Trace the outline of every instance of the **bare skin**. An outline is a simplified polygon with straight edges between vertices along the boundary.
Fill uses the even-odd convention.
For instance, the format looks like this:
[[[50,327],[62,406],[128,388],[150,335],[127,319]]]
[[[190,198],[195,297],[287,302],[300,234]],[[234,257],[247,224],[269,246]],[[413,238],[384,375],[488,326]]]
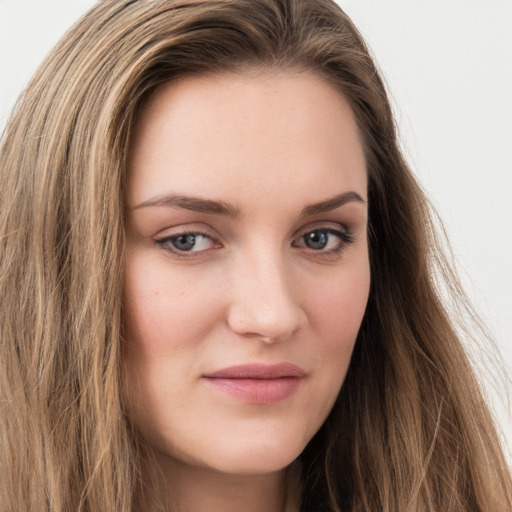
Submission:
[[[152,497],[160,499],[169,511],[198,512],[298,512],[300,488],[296,472],[289,469],[324,422],[342,386],[368,299],[370,279],[367,235],[366,163],[354,115],[342,95],[313,74],[293,72],[266,73],[255,71],[249,75],[225,74],[207,78],[191,77],[160,88],[147,103],[140,118],[133,143],[127,187],[127,233],[125,287],[127,338],[124,362],[126,378],[125,400],[130,418],[155,456],[146,480],[151,481],[151,473],[160,475],[160,488],[146,493],[144,511],[157,510]]]

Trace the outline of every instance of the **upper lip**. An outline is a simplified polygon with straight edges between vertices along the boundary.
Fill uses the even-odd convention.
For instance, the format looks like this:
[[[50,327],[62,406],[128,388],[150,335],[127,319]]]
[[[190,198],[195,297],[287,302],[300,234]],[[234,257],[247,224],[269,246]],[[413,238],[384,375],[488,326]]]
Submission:
[[[274,365],[258,364],[252,364],[238,365],[220,369],[204,375],[207,378],[232,379],[257,379],[266,380],[290,377],[295,377],[299,378],[305,376],[305,371],[298,366],[291,363],[279,363]]]

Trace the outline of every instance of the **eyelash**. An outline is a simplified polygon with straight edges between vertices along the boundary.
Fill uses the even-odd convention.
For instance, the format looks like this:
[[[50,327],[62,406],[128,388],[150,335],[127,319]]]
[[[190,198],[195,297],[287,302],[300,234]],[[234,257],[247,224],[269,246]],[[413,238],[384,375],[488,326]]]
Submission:
[[[211,236],[205,233],[197,231],[183,231],[163,238],[155,240],[156,244],[160,246],[164,250],[172,254],[177,257],[182,258],[186,258],[199,255],[210,250],[211,249],[207,249],[200,251],[191,251],[181,250],[177,248],[173,245],[173,241],[175,241],[181,237],[190,236],[199,237],[203,237],[210,240],[211,242],[220,246],[220,242]]]
[[[316,257],[334,257],[341,256],[345,249],[354,242],[354,236],[348,231],[331,227],[319,227],[303,232],[292,244],[293,247],[302,247]],[[212,249],[207,249],[196,251],[190,251],[177,249],[172,242],[182,237],[186,236],[203,237],[208,239],[214,244],[221,246],[220,242],[210,235],[199,231],[184,231],[159,239],[154,242],[164,250],[179,258],[189,258],[195,256],[202,255]],[[321,233],[335,236],[339,239],[335,247],[326,250],[320,249],[314,249],[305,245],[305,242],[300,245],[297,241],[301,240],[304,241],[304,237],[314,233]]]
[[[304,245],[295,243],[291,244],[295,247],[304,247],[310,251],[316,256],[340,256],[348,246],[354,242],[354,237],[350,232],[330,227],[319,227],[317,228],[311,229],[303,233],[298,239],[299,240],[304,241]],[[305,236],[314,234],[315,233],[319,233],[336,236],[338,240],[335,247],[326,250],[320,249],[314,249],[305,245]]]

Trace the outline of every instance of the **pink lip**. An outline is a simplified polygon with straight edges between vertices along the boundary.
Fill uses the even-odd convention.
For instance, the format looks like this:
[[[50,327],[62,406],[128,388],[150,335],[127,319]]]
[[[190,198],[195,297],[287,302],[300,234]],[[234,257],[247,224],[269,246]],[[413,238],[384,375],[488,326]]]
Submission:
[[[303,369],[290,363],[282,363],[274,365],[252,364],[229,367],[203,375],[206,382],[214,388],[234,397],[253,404],[271,404],[284,400],[296,392],[305,374]]]

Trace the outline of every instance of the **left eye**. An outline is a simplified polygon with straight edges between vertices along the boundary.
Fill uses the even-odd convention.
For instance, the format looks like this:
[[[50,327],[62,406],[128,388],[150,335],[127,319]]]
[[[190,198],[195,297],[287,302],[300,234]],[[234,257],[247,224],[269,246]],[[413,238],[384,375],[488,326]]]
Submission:
[[[322,228],[324,229],[317,229],[307,232],[298,239],[296,246],[306,247],[316,251],[326,251],[340,249],[347,243],[351,242],[350,235],[340,230]]]
[[[183,233],[178,235],[167,237],[161,240],[158,240],[157,243],[166,249],[172,252],[198,252],[207,250],[215,247],[215,242],[207,235],[200,233]]]

